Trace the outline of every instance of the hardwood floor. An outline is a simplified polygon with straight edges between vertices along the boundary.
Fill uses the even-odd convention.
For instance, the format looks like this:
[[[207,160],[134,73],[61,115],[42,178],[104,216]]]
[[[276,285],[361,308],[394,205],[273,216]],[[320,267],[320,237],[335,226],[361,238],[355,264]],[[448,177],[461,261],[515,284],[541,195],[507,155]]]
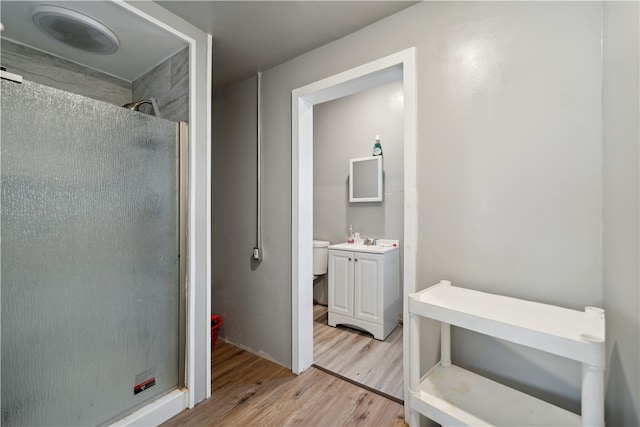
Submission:
[[[194,408],[185,411],[163,424],[163,426],[362,426],[386,426],[397,427],[406,426],[403,419],[404,410],[402,405],[312,367],[297,376],[288,369],[226,343],[219,341],[212,355],[212,397]]]
[[[327,324],[328,311],[327,307],[314,303],[314,364],[356,382],[394,397],[401,401],[404,399],[403,392],[402,330],[401,326],[397,327],[384,341],[375,340],[370,334],[342,326],[332,327]]]

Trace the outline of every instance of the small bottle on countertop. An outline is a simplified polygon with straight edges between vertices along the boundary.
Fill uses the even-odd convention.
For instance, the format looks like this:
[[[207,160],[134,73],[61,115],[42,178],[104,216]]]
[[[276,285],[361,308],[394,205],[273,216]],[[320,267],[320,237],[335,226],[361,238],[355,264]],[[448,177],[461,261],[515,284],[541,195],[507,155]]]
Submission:
[[[380,142],[380,138],[379,135],[376,135],[376,141],[373,148],[373,156],[383,156],[382,149]]]
[[[352,225],[350,225],[349,228],[348,238],[347,239],[347,243],[352,244],[355,242],[355,236],[354,234]]]

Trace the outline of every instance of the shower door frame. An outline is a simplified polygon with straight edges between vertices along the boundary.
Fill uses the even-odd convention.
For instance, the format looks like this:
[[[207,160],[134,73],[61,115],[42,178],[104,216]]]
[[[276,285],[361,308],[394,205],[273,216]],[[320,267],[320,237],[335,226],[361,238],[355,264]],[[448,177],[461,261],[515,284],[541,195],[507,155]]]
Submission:
[[[178,284],[179,288],[178,299],[178,383],[177,388],[171,391],[112,424],[114,426],[157,425],[168,420],[185,409],[193,407],[188,405],[194,394],[190,393],[186,382],[189,377],[189,365],[187,365],[187,355],[192,349],[186,347],[189,343],[187,338],[188,326],[188,319],[194,310],[189,310],[188,302],[190,293],[188,283],[188,255],[189,219],[188,209],[190,196],[189,175],[189,147],[191,143],[188,123],[180,121],[176,123],[177,128],[178,156],[178,233],[179,273]],[[210,369],[207,374],[210,382]]]
[[[183,231],[180,263],[184,263],[181,291],[185,299],[182,307],[186,312],[180,319],[186,323],[181,327],[184,332],[184,350],[181,355],[184,359],[184,373],[183,386],[163,396],[113,424],[116,425],[158,425],[187,408],[191,408],[211,395],[211,364],[209,315],[211,311],[211,160],[210,156],[211,120],[212,36],[190,24],[153,2],[138,2],[131,0],[110,0],[116,5],[172,34],[189,45],[189,116],[188,139],[185,149],[185,156],[181,156],[188,168],[188,176],[185,181],[185,191],[181,192],[185,209],[181,210]]]
[[[178,242],[179,264],[178,269],[179,273],[178,284],[179,288],[178,297],[178,371],[179,375],[178,380],[178,389],[184,389],[186,377],[186,361],[187,303],[187,239],[188,235],[187,222],[188,217],[187,212],[188,200],[187,196],[189,187],[188,184],[188,142],[188,124],[185,122],[178,122],[177,126],[178,148],[178,186],[179,190],[178,199]]]

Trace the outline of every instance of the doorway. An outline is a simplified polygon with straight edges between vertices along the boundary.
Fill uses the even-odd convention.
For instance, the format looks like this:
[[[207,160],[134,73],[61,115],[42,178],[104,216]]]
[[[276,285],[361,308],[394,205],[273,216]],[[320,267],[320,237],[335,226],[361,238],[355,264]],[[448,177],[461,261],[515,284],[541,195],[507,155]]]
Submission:
[[[415,48],[410,48],[400,52],[297,89],[292,92],[292,370],[296,373],[302,372],[313,364],[313,334],[312,251],[313,229],[313,106],[317,104],[360,92],[394,80],[402,80],[404,101],[404,223],[403,302],[408,294],[415,291],[417,216],[416,183],[416,89]],[[403,344],[405,385],[407,382],[407,339],[403,338]],[[406,318],[406,304],[403,304],[403,317]]]
[[[336,280],[336,264],[331,262],[331,274],[322,274],[313,280],[314,314],[314,365],[390,397],[397,402],[403,400],[402,351],[402,329],[398,322],[402,312],[401,283],[402,250],[403,246],[404,186],[403,156],[404,135],[403,81],[399,79],[363,91],[314,106],[314,183],[314,239],[335,243],[343,243],[350,228],[364,239],[386,239],[400,242],[393,252],[386,255],[384,280],[376,287],[375,280],[367,281],[365,295],[356,296],[356,288],[354,283],[352,304],[330,307],[329,290],[329,276]],[[354,201],[349,196],[350,159],[370,159],[376,141],[381,142],[382,156],[376,158],[382,174],[375,173],[384,183],[380,200]],[[367,301],[372,304],[360,320],[355,320],[355,306]],[[375,334],[368,321],[387,323],[384,335]],[[336,288],[332,288],[332,300],[336,303]],[[378,318],[378,304],[385,305]],[[374,176],[365,182],[377,183]],[[352,327],[365,327],[366,333]],[[354,268],[362,263],[353,263]]]

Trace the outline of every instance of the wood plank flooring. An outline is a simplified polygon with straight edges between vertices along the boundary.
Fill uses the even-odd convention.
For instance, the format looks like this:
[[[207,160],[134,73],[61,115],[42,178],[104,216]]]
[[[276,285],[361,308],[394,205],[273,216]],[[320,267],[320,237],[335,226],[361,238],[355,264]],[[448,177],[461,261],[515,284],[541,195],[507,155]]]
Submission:
[[[185,411],[163,424],[163,426],[362,426],[398,427],[406,426],[403,419],[404,410],[402,405],[314,368],[310,368],[297,377],[288,369],[219,340],[212,356],[212,397],[194,408]]]
[[[335,328],[327,325],[328,311],[327,307],[314,303],[314,364],[356,382],[380,391],[403,401],[402,326],[397,327],[384,341],[375,340],[370,334],[339,325]]]

